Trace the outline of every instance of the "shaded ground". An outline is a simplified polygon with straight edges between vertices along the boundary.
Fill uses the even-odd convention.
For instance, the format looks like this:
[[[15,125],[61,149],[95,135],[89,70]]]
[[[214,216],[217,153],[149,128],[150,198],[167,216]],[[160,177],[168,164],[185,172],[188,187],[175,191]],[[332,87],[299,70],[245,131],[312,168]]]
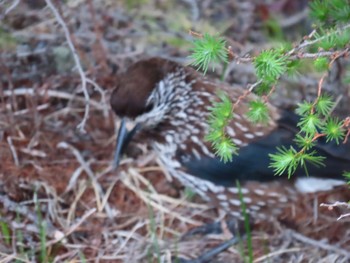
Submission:
[[[116,124],[107,102],[118,73],[139,58],[158,55],[184,62],[192,39],[188,32],[189,27],[199,32],[222,33],[235,52],[241,55],[257,52],[282,37],[292,40],[310,31],[303,1],[274,1],[270,4],[259,1],[157,1],[153,0],[135,1],[69,1],[64,5],[55,5],[64,17],[87,77],[97,83],[98,87],[88,86],[90,98],[90,113],[83,133],[76,127],[83,119],[85,102],[79,75],[61,27],[44,1],[32,0],[9,9],[13,1],[4,2],[1,7],[0,48],[1,89],[0,126],[0,211],[2,230],[0,234],[0,262],[130,262],[171,262],[171,256],[194,257],[231,236],[227,234],[179,240],[180,235],[196,226],[222,218],[223,215],[186,191],[176,182],[170,182],[154,156],[150,159],[148,150],[144,148],[144,157],[124,159],[117,173],[111,169]],[[293,205],[294,209],[272,224],[261,224],[252,232],[254,262],[348,262],[350,254],[349,220],[335,221],[342,212],[338,209],[329,210],[318,205],[323,202],[346,201],[350,199],[350,192],[344,187],[333,192],[308,197]],[[316,91],[308,88],[317,85],[317,77],[312,74],[295,79],[285,79],[276,95],[275,104],[290,107],[302,98],[311,96]],[[252,66],[231,64],[225,72],[226,82],[244,85],[255,80]],[[337,77],[328,78],[326,88],[338,95],[344,94],[338,108],[338,115],[347,115],[348,97],[344,86]],[[215,262],[244,262],[245,244],[223,252]],[[273,19],[282,25],[282,32],[273,30]],[[343,68],[340,62],[332,74],[336,76]],[[11,237],[6,237],[6,228]]]

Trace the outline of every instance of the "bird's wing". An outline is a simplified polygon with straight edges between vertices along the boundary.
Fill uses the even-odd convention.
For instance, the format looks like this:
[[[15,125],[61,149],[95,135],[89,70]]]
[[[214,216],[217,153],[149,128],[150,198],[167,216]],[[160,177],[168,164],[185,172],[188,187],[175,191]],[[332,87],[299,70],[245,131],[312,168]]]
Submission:
[[[297,120],[294,114],[287,113],[283,115],[277,127],[270,133],[251,142],[239,150],[238,155],[233,156],[232,162],[223,163],[219,158],[204,156],[199,159],[193,156],[185,158],[181,158],[181,150],[177,153],[180,159],[187,172],[203,179],[209,180],[219,185],[228,186],[234,186],[237,180],[242,182],[251,181],[269,182],[270,181],[286,178],[286,176],[275,176],[272,168],[268,168],[271,162],[269,154],[277,152],[277,147],[283,146],[287,148],[292,145],[297,148],[293,142],[295,135],[295,124]],[[350,170],[350,143],[343,145],[337,145],[334,143],[326,143],[323,139],[318,142],[315,148],[319,155],[326,157],[324,162],[325,166],[321,168],[313,165],[307,165],[309,174],[316,177],[339,179],[343,179],[342,174],[345,170]],[[306,176],[304,169],[297,169],[295,176]]]

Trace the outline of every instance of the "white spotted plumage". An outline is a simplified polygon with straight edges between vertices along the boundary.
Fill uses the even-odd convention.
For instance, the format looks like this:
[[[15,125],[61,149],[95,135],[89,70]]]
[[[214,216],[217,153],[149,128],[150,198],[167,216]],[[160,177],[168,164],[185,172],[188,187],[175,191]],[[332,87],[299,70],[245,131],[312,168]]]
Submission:
[[[242,201],[248,205],[251,205],[251,209],[246,210],[251,213],[258,213],[261,208],[266,207],[267,203],[258,199],[256,200],[249,196],[253,194],[258,197],[265,195],[267,191],[256,189],[252,191],[244,187],[239,190],[234,187],[225,187],[187,173],[182,167],[181,163],[190,162],[194,158],[200,161],[203,156],[215,158],[215,154],[213,152],[203,140],[202,136],[209,130],[207,119],[210,114],[209,110],[205,106],[206,102],[211,101],[216,98],[216,95],[209,92],[204,88],[193,89],[193,85],[213,85],[213,83],[206,81],[186,81],[187,73],[182,67],[175,71],[168,74],[157,84],[147,100],[147,106],[152,105],[151,110],[142,114],[136,118],[136,123],[141,123],[144,129],[150,132],[158,125],[166,124],[156,131],[158,136],[164,138],[164,142],[156,141],[153,142],[153,147],[158,154],[161,161],[168,169],[169,173],[180,181],[184,185],[193,189],[205,200],[210,201],[213,196],[217,199],[219,204],[233,216],[242,218],[240,212],[242,204],[239,198],[240,192],[243,196]],[[251,131],[245,126],[246,118],[234,113],[234,123],[226,128],[227,134],[232,137],[233,142],[240,147],[247,145],[246,140],[251,140],[258,136],[263,136],[265,132],[258,130]],[[275,198],[279,197],[277,193],[271,193],[269,196],[273,198],[272,204],[276,202]],[[179,151],[188,154],[182,154],[179,160],[177,155]],[[243,137],[237,138],[240,133]]]

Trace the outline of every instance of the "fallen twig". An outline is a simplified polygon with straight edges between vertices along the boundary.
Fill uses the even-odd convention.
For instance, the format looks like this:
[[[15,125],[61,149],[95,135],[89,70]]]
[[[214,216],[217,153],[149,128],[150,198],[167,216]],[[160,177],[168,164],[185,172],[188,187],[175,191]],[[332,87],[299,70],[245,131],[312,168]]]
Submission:
[[[64,32],[69,47],[71,51],[78,71],[81,79],[81,86],[84,94],[85,100],[85,110],[83,119],[77,126],[77,127],[80,131],[85,133],[85,127],[87,120],[89,116],[90,106],[90,98],[89,94],[87,90],[87,77],[86,77],[84,72],[78,55],[73,43],[71,39],[69,30],[66,24],[60,14],[51,1],[52,0],[45,0],[45,1],[51,10],[59,24],[61,25]]]

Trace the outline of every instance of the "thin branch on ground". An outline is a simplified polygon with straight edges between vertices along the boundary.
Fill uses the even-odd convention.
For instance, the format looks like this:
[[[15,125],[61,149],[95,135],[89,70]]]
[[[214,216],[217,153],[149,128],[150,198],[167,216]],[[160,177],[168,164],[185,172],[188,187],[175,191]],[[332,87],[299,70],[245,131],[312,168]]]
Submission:
[[[89,117],[90,105],[89,100],[90,102],[90,96],[87,90],[87,78],[84,72],[77,52],[72,41],[69,30],[67,26],[59,12],[50,0],[45,0],[46,4],[48,5],[55,17],[58,22],[61,26],[65,34],[66,40],[70,49],[78,71],[81,79],[81,86],[84,94],[85,100],[85,110],[83,120],[77,126],[77,127],[80,131],[85,133],[85,127],[87,120]]]
[[[345,207],[346,209],[350,209],[350,203],[337,201],[332,204],[328,204],[324,203],[320,204],[321,207],[326,207],[330,210],[333,210],[335,206],[336,207]],[[343,214],[337,218],[338,221],[344,218],[349,217],[350,217],[350,213],[345,213],[347,214]]]
[[[65,142],[61,142],[56,146],[59,148],[69,149],[74,155],[90,179],[95,193],[96,201],[96,205],[99,212],[100,212],[105,208],[107,213],[111,218],[113,213],[112,213],[111,209],[107,203],[104,208],[102,204],[102,200],[104,196],[104,194],[103,190],[101,186],[98,182],[95,175],[90,166],[88,162],[86,162],[80,151],[71,145]]]
[[[345,256],[349,258],[350,258],[350,252],[334,245],[332,245],[324,241],[319,241],[305,236],[301,234],[289,229],[288,231],[292,236],[294,238],[306,244],[312,245],[312,246],[320,248],[325,250],[334,252]]]
[[[7,141],[9,145],[9,147],[11,151],[14,161],[15,164],[18,168],[19,164],[19,161],[16,149],[13,144],[12,139],[9,135],[7,138]]]
[[[63,234],[59,236],[58,236],[53,240],[49,241],[46,243],[46,247],[49,247],[55,244],[71,234],[76,230],[77,230],[80,225],[84,223],[87,219],[89,217],[95,213],[96,212],[96,208],[93,208],[85,212],[81,219],[73,225]]]
[[[18,6],[21,1],[22,0],[17,0],[13,1],[13,3],[5,10],[4,14],[7,15],[14,9]]]
[[[3,95],[4,97],[15,96],[27,95],[36,96],[45,96],[58,98],[63,99],[71,100],[75,100],[79,102],[86,102],[86,100],[80,97],[74,96],[73,94],[66,92],[55,90],[37,90],[33,88],[21,87],[20,87],[12,91],[10,90],[5,90]],[[92,99],[89,99],[88,104],[100,110],[104,111],[106,107],[99,102],[96,101]],[[94,82],[90,80],[92,84]]]

